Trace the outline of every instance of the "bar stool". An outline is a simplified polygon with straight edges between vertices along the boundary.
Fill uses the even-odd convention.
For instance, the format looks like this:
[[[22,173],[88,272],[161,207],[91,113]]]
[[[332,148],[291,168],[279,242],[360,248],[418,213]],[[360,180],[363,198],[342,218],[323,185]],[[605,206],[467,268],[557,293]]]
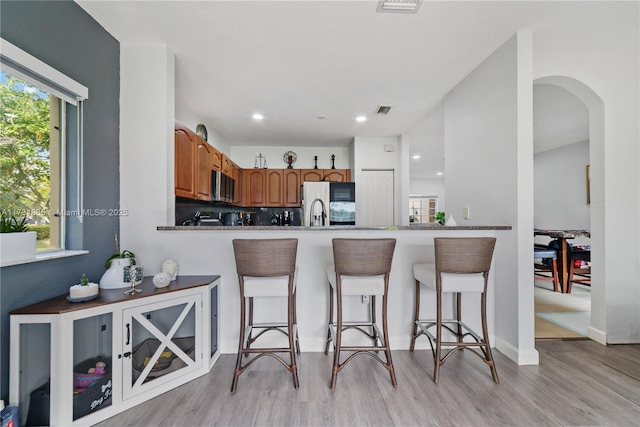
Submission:
[[[414,351],[416,339],[422,334],[428,337],[434,360],[434,382],[438,384],[441,365],[457,350],[468,349],[482,359],[490,367],[494,383],[499,383],[499,380],[489,341],[486,314],[486,295],[489,272],[496,238],[434,238],[435,256],[435,264],[427,263],[413,264],[413,270],[415,281],[415,301],[413,334],[409,350]],[[461,308],[461,295],[469,292],[481,294],[481,309],[482,337],[473,331],[462,321]],[[422,284],[436,291],[436,319],[420,319],[420,284]],[[456,297],[455,312],[455,319],[442,319],[442,293],[454,293]],[[443,341],[443,327],[455,337],[455,341]],[[448,350],[442,357],[442,347],[454,347]],[[470,336],[474,341],[463,341]],[[430,328],[435,328],[435,337],[432,332]],[[482,353],[472,347],[478,347]]]
[[[559,278],[557,264],[557,256],[558,258],[557,250],[540,245],[534,245],[534,259],[542,259],[543,263],[541,264],[534,262],[534,280],[549,280],[553,282],[554,288],[554,292],[558,292],[559,284]],[[550,266],[544,264],[544,260],[550,260]],[[551,273],[551,278],[546,274]]]
[[[327,273],[329,284],[329,319],[327,340],[324,354],[328,355],[329,345],[333,340],[334,357],[330,387],[335,390],[338,373],[355,357],[366,354],[382,364],[389,372],[393,387],[397,387],[397,383],[388,338],[387,313],[389,276],[396,240],[391,238],[377,239],[348,239],[336,238],[332,240],[334,259],[334,264],[327,267]],[[343,296],[361,296],[370,296],[369,321],[343,321]],[[342,341],[343,332],[349,329],[360,331],[374,342],[369,346],[344,345]],[[376,305],[376,296],[382,296],[382,332],[377,324]],[[344,361],[340,362],[342,351],[352,352]],[[334,321],[334,292],[335,290],[336,318]],[[384,351],[384,360],[377,354]]]
[[[233,394],[236,390],[239,376],[254,362],[264,356],[271,356],[280,362],[292,375],[294,387],[299,387],[296,359],[296,353],[300,354],[300,349],[297,328],[296,303],[296,259],[298,239],[234,239],[233,243],[240,294],[240,316],[241,320],[238,351],[231,390]],[[287,297],[287,322],[254,323],[253,314],[254,301],[255,297]],[[288,337],[288,347],[253,348],[252,343],[269,331],[277,331]],[[289,353],[289,364],[278,353]],[[242,358],[255,354],[243,365]],[[248,311],[246,307],[248,299]],[[253,335],[255,329],[257,335]]]

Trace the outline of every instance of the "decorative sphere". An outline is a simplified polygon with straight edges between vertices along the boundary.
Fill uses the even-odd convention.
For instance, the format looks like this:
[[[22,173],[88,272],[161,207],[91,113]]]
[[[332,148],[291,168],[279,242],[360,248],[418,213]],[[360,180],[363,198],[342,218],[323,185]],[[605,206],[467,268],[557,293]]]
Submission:
[[[166,287],[170,284],[171,280],[171,276],[166,272],[160,272],[155,275],[152,280],[153,283],[156,288],[162,288]]]
[[[160,271],[168,273],[170,276],[172,281],[175,280],[178,272],[178,266],[177,262],[172,259],[167,259],[162,263],[162,267]]]

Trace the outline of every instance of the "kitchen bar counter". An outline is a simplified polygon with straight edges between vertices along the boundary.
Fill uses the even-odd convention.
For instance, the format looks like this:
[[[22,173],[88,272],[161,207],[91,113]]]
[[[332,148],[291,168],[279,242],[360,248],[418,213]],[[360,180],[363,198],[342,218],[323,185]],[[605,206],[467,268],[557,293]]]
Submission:
[[[511,230],[512,226],[452,226],[430,225],[426,224],[424,225],[398,226],[366,227],[364,226],[337,226],[321,227],[299,226],[158,226],[157,231],[227,231],[231,230],[240,232],[243,231],[308,231],[347,231],[351,230],[356,231],[395,230],[412,230],[410,231],[423,230],[441,231],[446,230],[459,231],[482,230]]]
[[[219,319],[221,326],[221,353],[232,353],[237,351],[239,304],[238,280],[232,243],[234,239],[273,239],[293,237],[298,239],[297,265],[298,269],[297,301],[298,327],[302,352],[324,351],[328,310],[328,285],[325,267],[333,262],[332,238],[397,238],[391,270],[388,311],[390,342],[393,349],[408,349],[410,342],[415,286],[411,265],[418,262],[434,262],[433,239],[437,237],[494,237],[498,238],[492,272],[489,277],[488,314],[490,334],[495,335],[495,298],[498,293],[511,304],[511,295],[516,284],[511,274],[513,263],[510,257],[513,237],[511,226],[472,225],[468,226],[410,225],[412,226],[386,227],[334,226],[326,227],[277,226],[157,226],[158,240],[153,242],[139,241],[132,247],[149,274],[156,272],[164,259],[171,258],[178,262],[181,274],[215,274],[221,276],[220,294],[221,308]],[[256,320],[286,317],[286,298],[274,298],[266,307],[260,306],[261,311],[255,313]],[[345,308],[358,318],[366,316],[366,306],[358,296],[345,301]],[[462,310],[470,315],[469,327],[479,327],[479,309],[476,301],[467,299]],[[426,315],[435,313],[435,298],[428,292],[423,292],[422,306]],[[417,348],[429,348],[427,339],[417,342]],[[156,258],[144,257],[147,250],[158,253]]]

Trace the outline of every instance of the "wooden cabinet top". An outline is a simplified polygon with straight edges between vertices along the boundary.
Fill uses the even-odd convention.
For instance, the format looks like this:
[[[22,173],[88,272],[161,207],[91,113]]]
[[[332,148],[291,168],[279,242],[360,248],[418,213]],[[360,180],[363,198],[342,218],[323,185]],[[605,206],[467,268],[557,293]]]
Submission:
[[[128,288],[110,289],[100,289],[98,297],[92,300],[83,302],[69,302],[66,294],[56,297],[18,309],[11,311],[9,315],[62,314],[112,304],[126,302],[131,300],[149,297],[207,285],[221,277],[217,275],[195,275],[193,276],[178,276],[168,287],[162,288],[156,288],[153,284],[151,276],[145,277],[142,283],[136,287],[143,291],[134,295],[125,295],[124,292]]]

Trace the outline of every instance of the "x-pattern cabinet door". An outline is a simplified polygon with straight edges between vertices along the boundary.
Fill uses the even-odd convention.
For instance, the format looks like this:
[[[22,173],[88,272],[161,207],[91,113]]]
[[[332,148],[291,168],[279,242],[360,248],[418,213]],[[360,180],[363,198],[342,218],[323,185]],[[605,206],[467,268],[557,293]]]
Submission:
[[[123,310],[123,400],[129,399],[156,387],[166,387],[170,390],[170,383],[177,378],[202,368],[202,293],[195,293],[191,295]]]

